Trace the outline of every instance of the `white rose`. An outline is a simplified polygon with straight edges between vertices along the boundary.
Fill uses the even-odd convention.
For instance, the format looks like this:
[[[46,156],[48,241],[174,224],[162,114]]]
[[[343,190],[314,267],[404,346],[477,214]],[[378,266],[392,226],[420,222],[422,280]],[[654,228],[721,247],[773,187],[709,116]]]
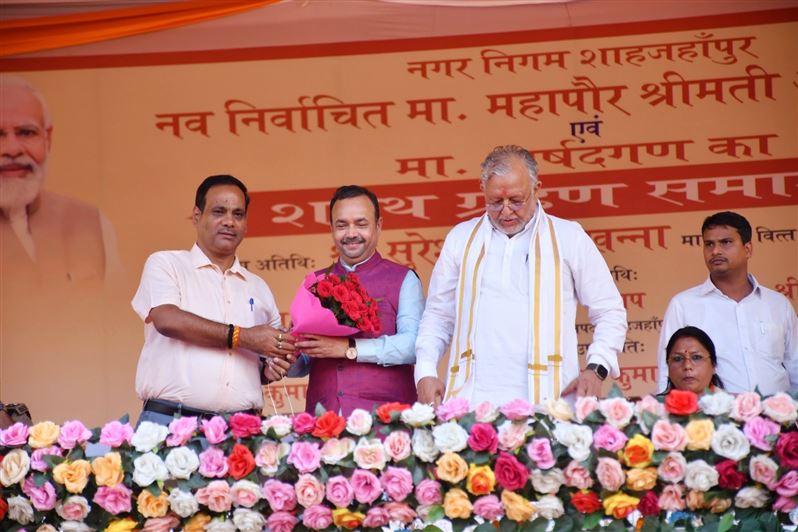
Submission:
[[[719,455],[733,460],[738,461],[747,456],[750,451],[750,443],[744,433],[731,424],[727,423],[716,429],[712,436],[711,447],[714,452]]]
[[[406,424],[415,427],[419,427],[428,425],[434,421],[435,417],[435,413],[434,408],[430,405],[416,402],[412,407],[401,412],[401,420]]]
[[[261,487],[257,484],[248,480],[239,480],[232,485],[230,492],[232,499],[235,505],[250,508],[262,498],[262,494]]]
[[[685,469],[685,473],[684,484],[689,488],[704,492],[707,491],[718,483],[718,473],[716,469],[708,464],[703,460],[696,460],[688,463]]]
[[[214,519],[204,526],[207,532],[236,532],[236,526],[232,521],[226,520],[223,518]]]
[[[731,411],[735,403],[734,397],[719,388],[713,393],[703,394],[699,400],[699,406],[704,413],[708,415],[715,416],[728,415]]]
[[[384,469],[387,461],[387,457],[382,442],[376,438],[370,439],[364,438],[360,438],[353,451],[353,458],[358,467],[365,469],[375,469],[380,470]]]
[[[355,442],[350,438],[345,438],[339,439],[333,438],[324,443],[321,449],[321,458],[324,463],[328,465],[335,465],[352,453],[355,447]]]
[[[512,451],[522,446],[526,441],[529,428],[527,420],[521,421],[515,421],[505,420],[498,428],[498,436],[499,448],[503,450]]]
[[[64,510],[65,506],[69,505],[71,510],[73,506],[77,506],[81,511],[80,520],[84,519],[90,513],[90,506],[87,499],[81,496],[68,496],[64,501],[59,501],[56,505],[56,512],[62,519],[69,520],[77,516],[66,514]]]
[[[262,514],[258,512],[241,508],[239,508],[234,511],[233,518],[233,522],[239,531],[244,532],[259,532],[263,530],[266,524],[266,520]]]
[[[289,417],[282,415],[274,415],[262,420],[261,431],[265,436],[269,429],[272,428],[276,436],[281,438],[292,432],[292,424]]]
[[[373,420],[371,414],[367,411],[359,408],[353,410],[347,419],[346,430],[353,435],[363,436],[369,433],[372,427]]]
[[[140,456],[134,460],[134,466],[133,481],[141,487],[145,487],[158,480],[167,480],[169,476],[169,472],[162,459],[151,451]]]
[[[623,429],[630,421],[634,413],[635,405],[624,398],[617,397],[604,399],[599,401],[599,410],[604,416],[609,424],[619,429]]]
[[[7,517],[23,525],[31,523],[34,517],[34,511],[31,504],[28,499],[22,496],[16,496],[7,498],[8,510]]]
[[[290,445],[284,442],[278,443],[271,441],[265,441],[255,456],[255,462],[259,467],[262,474],[268,476],[274,476],[279,469],[282,458],[288,455],[290,451]]]
[[[60,532],[91,532],[95,530],[84,523],[79,521],[71,521],[67,520],[60,523],[59,527]]]
[[[564,482],[564,476],[562,470],[556,467],[546,471],[542,471],[538,469],[534,470],[531,476],[531,480],[533,487],[537,493],[544,494],[549,494],[556,493]]]
[[[138,452],[145,453],[152,450],[165,440],[169,432],[167,427],[148,421],[144,421],[137,428],[131,439],[131,443]]]
[[[764,414],[774,421],[784,424],[795,422],[798,417],[798,402],[793,399],[787,394],[783,392],[779,392],[763,401],[762,405]],[[792,408],[787,408],[790,404]]]
[[[556,400],[550,399],[545,400],[545,412],[551,417],[560,421],[570,421],[574,416],[574,412],[570,404],[562,398]]]
[[[173,449],[169,452],[165,460],[165,464],[172,477],[180,479],[189,479],[192,473],[199,468],[200,462],[196,452],[189,448],[181,446]]]
[[[433,428],[432,433],[436,447],[442,452],[458,452],[466,448],[468,439],[468,433],[459,425],[453,420]]]
[[[198,511],[199,507],[198,503],[192,493],[183,491],[178,488],[174,488],[169,494],[168,500],[169,500],[171,510],[176,514],[184,518],[188,517],[194,514]]]
[[[428,430],[416,428],[414,431],[412,439],[412,446],[414,455],[424,462],[434,462],[438,456],[439,452],[435,445],[434,439],[431,432]]]
[[[555,427],[553,434],[556,440],[567,447],[569,456],[573,459],[581,462],[587,459],[590,454],[590,448],[593,442],[592,429],[588,426],[578,425],[568,422],[558,422]]]
[[[19,482],[23,481],[30,468],[30,458],[25,450],[19,449],[15,449],[6,454],[0,466],[0,482],[3,486],[8,487]]]
[[[757,486],[747,486],[738,491],[735,497],[735,505],[740,508],[762,508],[767,504],[769,499],[768,492]]]
[[[59,532],[51,525],[47,524],[43,524],[36,529],[36,532]]]
[[[480,423],[491,423],[497,419],[499,415],[499,409],[489,401],[483,401],[482,403],[478,404],[474,410],[476,421]]]
[[[538,514],[545,519],[550,520],[556,519],[564,514],[564,508],[560,499],[555,496],[546,495],[542,497],[534,503],[537,508]]]

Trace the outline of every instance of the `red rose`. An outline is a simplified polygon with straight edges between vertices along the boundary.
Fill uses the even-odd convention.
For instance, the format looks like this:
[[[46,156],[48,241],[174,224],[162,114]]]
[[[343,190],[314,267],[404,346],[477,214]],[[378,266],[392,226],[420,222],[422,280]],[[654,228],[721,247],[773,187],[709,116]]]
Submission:
[[[739,490],[748,480],[746,475],[738,470],[736,461],[732,460],[724,460],[715,465],[715,467],[719,475],[718,483],[721,488],[726,489]]]
[[[492,454],[497,453],[498,441],[498,437],[496,432],[492,425],[488,423],[476,423],[472,425],[468,440],[468,444],[471,449],[475,451],[487,451]]]
[[[293,429],[295,433],[301,434],[305,434],[310,432],[315,429],[315,417],[307,412],[301,412],[293,417],[292,422]]]
[[[571,496],[571,502],[577,511],[586,514],[595,512],[602,509],[602,504],[598,495],[594,492],[586,490],[582,490],[574,493]]]
[[[798,469],[798,432],[786,432],[781,434],[776,444],[776,448],[775,449],[780,461],[780,465],[786,469]]]
[[[387,424],[391,422],[391,412],[401,412],[405,410],[410,408],[410,405],[396,402],[381,404],[376,410],[376,414],[379,419],[382,423]]]
[[[250,450],[245,446],[241,444],[235,444],[231,453],[227,458],[228,464],[228,471],[231,477],[237,480],[240,480],[252,472],[255,468],[255,460]]]
[[[639,501],[637,509],[645,516],[656,516],[660,514],[660,509],[657,495],[652,491],[648,491]]]
[[[244,413],[237,413],[232,415],[229,421],[231,432],[238,438],[244,438],[248,436],[253,436],[261,433],[261,420],[260,416]]]
[[[8,509],[8,505],[6,501],[4,499],[0,498],[0,520],[1,522],[4,518],[6,514]]]
[[[345,285],[339,284],[333,288],[332,292],[332,296],[338,301],[343,303],[349,301],[350,299],[349,291]]]
[[[358,292],[354,291],[350,293],[350,300],[355,303],[359,305],[363,305],[364,303],[364,299],[362,295]]]
[[[341,278],[336,275],[329,275],[325,278],[334,286],[336,286],[342,283]]]
[[[342,417],[332,411],[326,411],[323,415],[316,419],[315,426],[312,435],[319,438],[334,438],[341,434],[346,426],[346,420]]]
[[[316,292],[318,296],[324,298],[332,296],[333,284],[328,280],[322,280],[317,283],[316,288]]]
[[[672,389],[667,395],[665,399],[665,407],[668,412],[675,415],[681,415],[685,416],[696,412],[698,408],[698,396],[693,392],[685,390],[680,390]]]
[[[348,317],[355,321],[359,320],[361,317],[361,311],[360,306],[350,301],[342,303],[341,307],[344,311]]]
[[[529,472],[526,467],[515,458],[515,456],[505,452],[500,452],[495,464],[494,471],[496,480],[504,489],[512,491],[521,489],[526,483],[528,478]]]

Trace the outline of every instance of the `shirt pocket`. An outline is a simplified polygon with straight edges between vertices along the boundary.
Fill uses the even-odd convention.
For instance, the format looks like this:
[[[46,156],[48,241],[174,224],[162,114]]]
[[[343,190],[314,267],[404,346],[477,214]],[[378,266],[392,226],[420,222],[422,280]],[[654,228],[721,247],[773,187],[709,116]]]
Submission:
[[[754,345],[757,352],[771,359],[782,360],[784,355],[784,324],[776,322],[771,322],[760,320],[756,320],[753,332],[754,338]]]

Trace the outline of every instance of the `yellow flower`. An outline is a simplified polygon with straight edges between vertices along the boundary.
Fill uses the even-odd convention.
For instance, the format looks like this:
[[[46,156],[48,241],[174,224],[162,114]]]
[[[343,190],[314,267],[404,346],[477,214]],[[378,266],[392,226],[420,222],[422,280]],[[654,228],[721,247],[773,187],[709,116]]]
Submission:
[[[455,484],[463,480],[466,476],[468,472],[468,465],[462,457],[455,453],[451,452],[446,452],[436,462],[437,468],[436,472],[439,479]]]
[[[522,522],[529,521],[536,510],[535,506],[529,501],[523,497],[511,491],[503,490],[501,497],[501,501],[505,508],[506,517],[517,522]]]
[[[110,522],[106,528],[105,527],[105,532],[131,532],[137,528],[138,524],[135,520],[130,518],[121,519]]]
[[[36,424],[29,429],[29,436],[28,443],[33,448],[42,448],[50,446],[56,442],[60,434],[60,427],[57,425],[49,421],[45,421]]]
[[[63,462],[57,465],[53,470],[53,477],[59,484],[64,484],[68,492],[78,494],[82,492],[86,485],[91,471],[91,466],[89,462],[85,460],[76,460],[71,462]]]
[[[485,495],[490,493],[494,490],[496,481],[494,473],[488,465],[478,466],[474,464],[470,464],[466,484],[466,488],[471,494],[478,495]]]
[[[634,491],[647,491],[651,490],[655,487],[657,480],[657,471],[654,467],[649,467],[644,469],[631,469],[627,472],[626,479],[626,484],[628,488]]]
[[[654,451],[653,443],[646,437],[641,434],[635,434],[627,443],[623,452],[623,461],[629,467],[640,468],[644,468],[650,465]]]
[[[638,498],[627,495],[623,493],[618,493],[609,497],[605,498],[602,504],[605,510],[605,515],[612,516],[617,519],[625,519],[630,513],[636,509],[639,502]]]
[[[706,503],[703,492],[696,490],[690,490],[687,494],[686,499],[686,503],[688,508],[692,511],[699,510],[707,506]]]
[[[211,516],[204,513],[197,513],[192,516],[185,524],[183,528],[183,532],[205,532],[205,525],[211,521]]]
[[[345,508],[338,508],[332,511],[334,524],[339,527],[350,529],[354,529],[360,526],[366,516],[362,513],[358,512],[353,512]]]
[[[453,519],[457,518],[468,519],[471,515],[473,507],[466,493],[460,489],[455,488],[450,490],[445,494],[444,499],[443,506],[445,514],[448,518]]]
[[[124,478],[124,473],[122,469],[121,456],[118,452],[108,452],[105,456],[95,458],[92,463],[92,470],[95,476],[95,481],[98,486],[105,486],[112,487],[122,482]]]
[[[685,428],[687,440],[687,450],[706,450],[710,449],[711,441],[714,431],[714,422],[710,419],[702,419],[690,421]]]
[[[731,505],[731,499],[727,498],[714,498],[708,503],[708,507],[712,513],[724,513]]]
[[[169,502],[167,494],[163,491],[156,497],[151,494],[149,490],[145,489],[142,490],[137,499],[137,505],[139,513],[145,517],[152,518],[162,517],[166,514],[169,508]]]

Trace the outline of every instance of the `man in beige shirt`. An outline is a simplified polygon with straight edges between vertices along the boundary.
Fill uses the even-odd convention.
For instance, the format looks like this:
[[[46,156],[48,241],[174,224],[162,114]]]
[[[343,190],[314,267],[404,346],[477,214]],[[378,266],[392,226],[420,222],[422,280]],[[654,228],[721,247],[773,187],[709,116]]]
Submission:
[[[282,378],[293,360],[294,337],[280,330],[280,315],[269,287],[260,277],[247,271],[240,263],[235,253],[246,233],[249,198],[245,184],[228,174],[207,177],[198,188],[192,218],[197,231],[196,244],[189,250],[155,252],[146,262],[139,287],[131,305],[145,323],[145,341],[138,364],[135,390],[144,403],[144,410],[139,420],[168,424],[174,415],[207,417],[212,415],[244,411],[260,414],[263,403],[261,374],[269,380]]]

